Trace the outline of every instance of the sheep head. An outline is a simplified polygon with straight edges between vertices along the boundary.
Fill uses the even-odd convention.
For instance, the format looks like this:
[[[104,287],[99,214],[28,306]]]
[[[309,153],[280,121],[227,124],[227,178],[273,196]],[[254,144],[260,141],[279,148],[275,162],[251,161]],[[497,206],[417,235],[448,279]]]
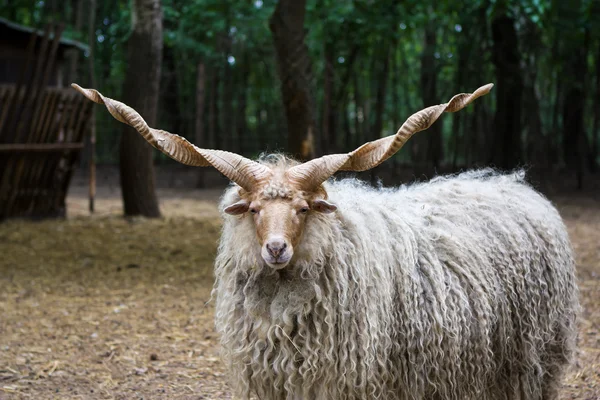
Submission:
[[[308,191],[303,190],[286,176],[287,165],[274,165],[272,169],[272,178],[257,190],[251,192],[239,187],[238,192],[240,200],[226,207],[223,212],[232,215],[250,215],[254,223],[257,239],[261,247],[261,255],[266,264],[275,269],[281,269],[289,263],[293,256],[294,250],[301,240],[307,218],[314,213],[333,213],[337,207],[327,201],[327,194],[322,185]]]
[[[494,84],[484,85],[472,93],[457,94],[447,103],[426,108],[410,116],[396,134],[366,143],[350,153],[327,155],[302,164],[273,168],[230,152],[198,148],[180,136],[164,131],[150,128],[136,111],[121,102],[105,97],[95,90],[82,88],[72,83],[75,89],[94,102],[105,105],[114,118],[133,127],[154,147],[183,164],[194,166],[212,166],[239,186],[239,201],[226,207],[223,212],[232,215],[250,214],[253,219],[262,257],[266,264],[275,269],[284,268],[292,259],[295,247],[301,239],[307,217],[311,213],[332,213],[337,207],[327,201],[327,195],[322,183],[338,171],[364,171],[375,167],[393,155],[416,133],[428,128],[445,112],[457,112],[482,95],[488,94]]]

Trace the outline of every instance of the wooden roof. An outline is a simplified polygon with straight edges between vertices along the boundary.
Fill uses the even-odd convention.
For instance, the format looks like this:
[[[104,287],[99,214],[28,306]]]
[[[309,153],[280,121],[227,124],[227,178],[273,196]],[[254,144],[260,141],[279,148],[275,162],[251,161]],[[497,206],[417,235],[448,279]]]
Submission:
[[[10,36],[3,36],[12,40],[21,39],[27,40],[30,36],[34,31],[38,36],[43,37],[44,32],[27,26],[18,24],[1,17],[0,18],[0,32],[10,33]],[[85,44],[71,39],[61,38],[59,42],[60,46],[64,49],[71,48],[75,48],[85,52],[90,48]],[[49,39],[53,40],[53,34],[51,34]]]

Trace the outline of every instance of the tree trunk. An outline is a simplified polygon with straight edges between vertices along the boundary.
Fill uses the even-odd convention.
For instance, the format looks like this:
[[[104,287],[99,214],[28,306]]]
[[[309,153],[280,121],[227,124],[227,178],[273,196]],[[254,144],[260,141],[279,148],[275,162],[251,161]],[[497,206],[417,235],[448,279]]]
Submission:
[[[97,108],[93,106],[90,117],[89,152],[89,175],[88,206],[90,213],[94,213],[95,209],[96,183],[96,112]],[[95,32],[96,8],[96,0],[89,0],[89,7],[88,44],[89,45],[88,66],[89,79],[90,87],[96,88],[97,86],[95,71],[95,45],[96,41]],[[79,1],[78,13],[83,14],[82,0]]]
[[[329,130],[332,134],[330,144],[331,142],[330,152],[338,152],[339,148],[338,137],[343,138],[338,135],[338,121],[342,121],[345,134],[343,146],[344,151],[350,150],[352,146],[351,139],[351,133],[346,130],[346,119],[349,108],[349,95],[351,84],[351,77],[355,74],[354,67],[360,48],[356,42],[351,49],[344,63],[345,72],[340,79],[336,79],[332,68],[332,78],[333,80],[331,108],[334,112],[333,118],[330,119]],[[333,67],[336,61],[332,49],[331,62]],[[345,108],[339,109],[340,105]],[[337,89],[335,83],[338,82]]]
[[[345,96],[343,107],[341,113],[341,117],[343,121],[343,129],[345,134],[344,137],[344,147],[345,151],[351,150],[352,136],[352,131],[349,113],[350,105],[349,106],[350,100],[348,96]]]
[[[68,77],[66,81],[67,85],[74,82],[77,82],[78,77],[79,55],[80,52],[78,51],[72,51],[69,56],[69,64]],[[74,13],[74,26],[76,32],[81,32],[83,22],[84,0],[73,0],[72,5]],[[88,12],[92,12],[95,10],[88,10]]]
[[[386,45],[383,54],[382,68],[378,76],[375,109],[375,119],[372,128],[372,141],[380,138],[382,133],[384,116],[386,93],[389,70],[390,54],[393,47],[392,45]]]
[[[219,124],[219,106],[218,102],[219,96],[219,71],[217,67],[212,67],[212,74],[210,94],[209,113],[209,140],[210,148],[221,149],[221,144]]]
[[[600,43],[599,41],[596,57],[596,73],[595,71],[596,79],[596,91],[593,103],[593,111],[594,115],[592,131],[592,141],[590,159],[591,164],[590,169],[596,173],[598,169],[598,165],[597,161],[600,150]]]
[[[250,75],[250,62],[248,52],[245,48],[241,60],[238,66],[240,73],[237,108],[236,114],[238,118],[236,125],[236,135],[235,139],[239,147],[240,153],[247,153],[253,142],[249,134],[246,117],[247,99]]]
[[[186,61],[181,59],[183,56],[182,52],[170,47],[165,47],[163,51],[163,55],[161,68],[162,70],[161,74],[162,78],[161,84],[163,93],[160,99],[160,108],[163,115],[169,115],[169,121],[172,121],[170,128],[179,135],[186,137],[189,131],[186,122],[186,107],[191,103],[186,97],[186,87],[187,83],[184,79],[183,67],[185,67]]]
[[[358,43],[354,43],[354,44],[350,51],[348,56],[345,60],[344,64],[345,72],[343,76],[339,80],[339,84],[335,93],[334,100],[334,104],[340,104],[344,103],[347,96],[349,92],[349,88],[351,77],[356,74],[354,67],[360,51],[360,47]],[[334,61],[335,59],[333,56],[332,58]]]
[[[524,126],[526,134],[525,147],[525,160],[528,164],[533,166],[533,173],[542,177],[546,174],[539,174],[542,168],[547,166],[547,151],[542,145],[547,138],[544,138],[540,107],[540,100],[536,86],[538,79],[538,59],[539,52],[543,47],[541,39],[541,33],[537,26],[532,21],[526,21],[523,28],[524,32],[522,37],[525,44],[524,54],[523,79],[524,84],[523,99],[523,109],[528,111],[524,114]]]
[[[559,163],[560,158],[558,144],[560,133],[560,129],[559,120],[562,97],[562,81],[559,77],[561,73],[560,67],[556,67],[555,90],[555,94],[553,106],[551,135],[548,141],[548,152],[549,166]],[[559,60],[558,54],[553,60]]]
[[[399,117],[401,113],[400,111],[399,88],[399,78],[402,71],[400,66],[398,62],[397,49],[393,49],[391,54],[392,60],[392,67],[393,69],[391,83],[392,109],[393,110],[392,117],[392,123],[395,130],[397,130],[400,128],[400,124]]]
[[[324,98],[322,107],[323,113],[322,117],[321,140],[321,154],[328,154],[334,152],[332,145],[335,145],[335,133],[330,130],[335,109],[333,109],[333,101],[334,67],[333,46],[327,41],[324,47],[324,73],[323,94]]]
[[[49,22],[53,22],[57,19],[58,13],[57,1],[55,0],[49,0],[49,6],[48,10],[49,18]]]
[[[517,36],[513,19],[505,15],[501,15],[492,20],[493,54],[493,62],[496,68],[496,77],[497,85],[494,90],[496,94],[496,106],[494,142],[492,159],[496,166],[505,169],[511,169],[517,166],[521,158],[521,117],[523,84],[520,69],[520,56],[518,48]]]
[[[467,85],[467,78],[470,55],[469,54],[469,50],[472,46],[472,42],[467,32],[460,34],[457,53],[457,66],[455,70],[454,81],[455,87],[454,85],[453,93],[460,93]],[[456,171],[458,167],[461,145],[464,138],[463,132],[464,132],[463,126],[464,124],[463,112],[457,112],[452,115],[451,144],[452,142],[452,171]],[[480,159],[476,159],[478,162]]]
[[[526,151],[527,157],[527,162],[533,164],[537,169],[547,165],[547,155],[546,150],[541,145],[545,139],[542,130],[542,125],[539,102],[539,97],[535,89],[536,73],[532,72],[530,76],[531,81],[527,82],[524,93],[524,109],[529,111],[528,112],[525,122],[527,129],[527,147]],[[536,71],[532,69],[530,71]]]
[[[363,78],[364,83],[362,87],[364,91],[362,98],[363,120],[362,124],[363,126],[363,137],[361,143],[358,145],[362,145],[364,142],[373,140],[377,138],[372,131],[372,113],[373,115],[372,105],[374,96],[374,92],[373,76],[377,74],[376,69],[380,57],[374,56],[369,63],[365,62],[365,66],[367,66],[367,72]]]
[[[561,43],[563,36],[563,29],[553,29],[552,33],[550,37],[553,43],[550,53],[551,68],[549,74],[553,79],[549,80],[547,90],[549,94],[549,104],[547,110],[549,110],[551,115],[545,149],[547,162],[546,168],[550,171],[556,165],[560,165],[560,158],[559,145],[561,133],[561,128],[559,122],[561,104],[563,91],[562,86],[563,79],[560,78],[562,74],[562,58],[559,52]]]
[[[360,88],[359,78],[359,74],[355,73],[353,81],[354,85],[354,98],[355,116],[354,120],[355,130],[355,134],[354,141],[351,147],[354,148],[358,147],[363,140],[362,118],[364,118]]]
[[[292,156],[305,160],[314,157],[315,116],[313,92],[312,88],[313,76],[311,62],[307,47],[304,42],[305,34],[304,24],[306,0],[280,0],[269,22],[273,37],[277,58],[283,103],[285,111],[288,129],[288,151]]]
[[[196,102],[195,125],[195,145],[199,147],[205,147],[204,132],[204,118],[205,96],[205,64],[201,61],[197,63],[196,84]],[[203,188],[205,185],[204,178],[205,168],[199,168],[198,178],[196,186],[198,188]]]
[[[585,171],[585,160],[587,153],[587,140],[585,134],[584,119],[585,94],[587,85],[585,84],[587,68],[586,69],[587,48],[589,44],[589,30],[586,30],[584,42],[584,46],[576,46],[570,47],[566,55],[565,76],[572,76],[578,78],[569,80],[565,93],[562,113],[563,121],[563,153],[566,164],[568,168],[576,172],[577,182],[577,188],[582,190],[583,184],[583,175]]]
[[[265,96],[263,92],[261,92],[257,101],[257,106],[255,111],[256,125],[256,134],[258,139],[259,145],[259,149],[264,150],[268,146],[267,130],[263,123],[263,111],[267,108],[266,103],[264,99]]]
[[[426,27],[424,35],[424,45],[421,57],[420,87],[423,100],[423,107],[428,107],[439,103],[439,99],[437,93],[437,65],[435,57],[436,41],[436,33],[435,26],[431,24]],[[439,165],[442,157],[442,135],[441,124],[437,123],[432,125],[424,135],[417,135],[412,139],[413,143],[413,151],[412,158],[418,173],[429,172],[432,167],[436,169]]]
[[[401,73],[401,67],[398,52],[398,47],[393,49],[392,50],[392,67],[393,71],[391,88],[392,102],[392,121],[394,132],[396,132],[400,127],[400,123],[399,118],[401,114],[400,108],[399,89],[400,85],[399,84]],[[392,166],[391,176],[394,182],[398,177],[397,173],[398,171],[398,157],[393,156],[391,160],[391,168]]]
[[[380,138],[382,133],[384,115],[387,84],[389,72],[390,55],[395,47],[394,42],[393,42],[384,47],[382,69],[378,77],[378,79],[375,108],[375,119],[372,128],[372,136],[371,140],[376,140]],[[371,181],[374,182],[377,175],[377,167],[370,170],[371,176]]]
[[[222,142],[220,149],[234,152],[238,152],[238,143],[234,140],[235,130],[235,123],[233,97],[234,78],[233,69],[229,62],[228,58],[231,54],[232,46],[231,39],[228,32],[229,28],[229,24],[227,24],[227,31],[224,35],[224,43],[223,78],[222,105],[222,112],[220,116],[220,123],[222,128],[221,132]]]
[[[132,32],[128,41],[127,68],[124,89],[124,102],[138,111],[150,126],[156,126],[163,42],[162,37],[162,8],[159,0],[133,0],[132,7]],[[121,136],[120,159],[120,174],[125,216],[142,215],[148,217],[160,217],[160,212],[155,191],[155,177],[152,159],[152,148],[140,135],[129,127],[125,127]]]

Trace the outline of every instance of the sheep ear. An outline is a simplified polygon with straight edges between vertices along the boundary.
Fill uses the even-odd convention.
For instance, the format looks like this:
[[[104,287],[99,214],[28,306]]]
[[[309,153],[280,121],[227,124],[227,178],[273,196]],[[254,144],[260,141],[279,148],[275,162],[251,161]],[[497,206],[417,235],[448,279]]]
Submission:
[[[245,200],[241,200],[241,201],[235,203],[227,207],[223,210],[226,213],[230,215],[239,215],[244,213],[248,211],[249,207],[249,203]]]
[[[312,204],[312,209],[315,211],[325,213],[331,213],[337,210],[337,206],[322,199],[317,199],[319,200],[314,200]]]

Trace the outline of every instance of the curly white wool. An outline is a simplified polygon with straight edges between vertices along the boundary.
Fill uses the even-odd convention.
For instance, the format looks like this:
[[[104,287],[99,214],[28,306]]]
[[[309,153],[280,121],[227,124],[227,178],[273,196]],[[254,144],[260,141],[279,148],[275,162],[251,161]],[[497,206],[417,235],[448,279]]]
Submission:
[[[527,399],[554,398],[561,374],[570,360],[575,346],[575,320],[578,306],[573,257],[565,227],[555,207],[523,182],[523,172],[503,176],[486,169],[392,189],[374,189],[354,179],[325,183],[330,201],[338,206],[336,214],[310,214],[292,264],[278,272],[263,265],[252,218],[223,215],[224,223],[216,264],[216,326],[221,335],[222,354],[230,372],[230,383],[239,397],[249,398],[254,394],[261,399]],[[221,204],[228,205],[235,201],[237,189],[227,189]]]

